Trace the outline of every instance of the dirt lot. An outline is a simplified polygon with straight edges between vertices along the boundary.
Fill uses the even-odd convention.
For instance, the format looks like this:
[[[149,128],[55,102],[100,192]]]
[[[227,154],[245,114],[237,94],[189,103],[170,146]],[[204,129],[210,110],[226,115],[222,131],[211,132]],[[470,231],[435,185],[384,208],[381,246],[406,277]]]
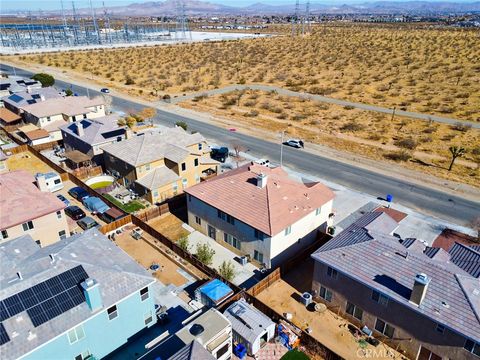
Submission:
[[[349,323],[341,317],[329,310],[320,313],[308,310],[305,306],[298,301],[302,292],[311,290],[311,276],[313,272],[313,260],[309,259],[300,266],[286,275],[285,280],[280,280],[258,295],[257,298],[267,304],[281,314],[288,312],[293,315],[292,322],[297,326],[303,329],[310,327],[313,331],[311,335],[324,345],[346,359],[358,358],[357,353],[360,345],[345,326]],[[392,349],[382,344],[376,348],[377,352],[380,346],[385,346],[391,353],[397,356],[385,357],[383,359],[390,359],[394,358],[401,359],[401,355],[397,353]],[[367,349],[376,349],[370,345],[368,345]]]
[[[37,173],[41,172],[43,173],[53,171],[53,169],[29,152],[21,152],[23,153],[14,154],[8,157],[7,161],[7,165],[10,171],[19,170],[23,170],[31,172],[34,176]]]
[[[171,240],[175,242],[181,238],[188,235],[190,233],[182,227],[183,221],[173,214],[167,213],[155,219],[148,221],[148,224],[158,231],[166,237]]]
[[[142,266],[147,269],[154,263],[160,265],[160,269],[154,273],[154,276],[165,285],[172,284],[176,286],[181,286],[188,282],[188,279],[183,276],[178,272],[179,266],[159,251],[155,249],[143,239],[136,240],[130,236],[131,228],[120,235],[115,235],[115,242],[118,245]],[[142,236],[149,236],[147,233]]]

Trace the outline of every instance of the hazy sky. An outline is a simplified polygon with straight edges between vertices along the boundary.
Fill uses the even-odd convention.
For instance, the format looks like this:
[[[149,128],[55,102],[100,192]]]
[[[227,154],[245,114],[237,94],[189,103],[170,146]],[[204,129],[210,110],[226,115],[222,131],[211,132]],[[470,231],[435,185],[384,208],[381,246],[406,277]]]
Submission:
[[[38,11],[40,9],[45,10],[60,9],[60,0],[0,0],[0,13],[4,13],[10,10],[23,9],[34,11]],[[273,5],[290,4],[294,4],[295,0],[213,0],[203,0],[209,2],[222,4],[232,6],[245,6],[259,2]],[[311,3],[338,4],[346,4],[368,2],[373,2],[377,0],[311,0]],[[146,2],[146,0],[104,0],[106,6],[125,5],[136,2]],[[90,4],[88,0],[75,0],[75,6],[78,8],[86,7]],[[71,0],[63,0],[65,8],[71,8]],[[98,0],[92,0],[94,6],[99,7],[102,5],[102,1]],[[473,0],[448,0],[454,2],[473,2]],[[385,0],[388,1],[395,1],[393,0]],[[396,0],[399,1],[406,1],[404,0]],[[433,0],[425,0],[428,1],[435,1]]]

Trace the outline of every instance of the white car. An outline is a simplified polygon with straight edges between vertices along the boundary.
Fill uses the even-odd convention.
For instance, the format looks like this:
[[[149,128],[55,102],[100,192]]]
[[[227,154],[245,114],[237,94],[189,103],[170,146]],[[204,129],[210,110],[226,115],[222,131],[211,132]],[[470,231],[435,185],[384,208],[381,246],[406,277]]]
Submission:
[[[297,148],[303,148],[304,146],[303,141],[296,139],[290,139],[284,143],[286,145]]]
[[[259,159],[255,161],[256,164],[261,165],[267,167],[271,166],[270,165],[270,161],[267,159]]]

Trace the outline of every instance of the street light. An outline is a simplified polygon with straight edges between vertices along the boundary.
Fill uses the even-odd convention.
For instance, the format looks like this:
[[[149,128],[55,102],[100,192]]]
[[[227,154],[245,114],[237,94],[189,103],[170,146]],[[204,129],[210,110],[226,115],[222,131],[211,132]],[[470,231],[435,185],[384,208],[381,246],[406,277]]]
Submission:
[[[281,134],[281,140],[280,157],[280,167],[282,167],[283,161],[283,147],[284,137],[285,131],[282,131]]]

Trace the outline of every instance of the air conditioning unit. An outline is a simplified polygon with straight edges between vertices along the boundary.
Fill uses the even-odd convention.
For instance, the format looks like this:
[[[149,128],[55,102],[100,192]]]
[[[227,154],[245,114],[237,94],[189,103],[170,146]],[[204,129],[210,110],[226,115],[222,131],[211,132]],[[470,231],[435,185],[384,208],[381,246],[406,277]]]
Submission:
[[[248,263],[248,258],[245,256],[241,256],[239,259],[239,263],[244,266],[245,265]]]
[[[306,306],[310,305],[312,302],[312,295],[310,293],[306,292],[304,292],[301,297],[301,302]]]

